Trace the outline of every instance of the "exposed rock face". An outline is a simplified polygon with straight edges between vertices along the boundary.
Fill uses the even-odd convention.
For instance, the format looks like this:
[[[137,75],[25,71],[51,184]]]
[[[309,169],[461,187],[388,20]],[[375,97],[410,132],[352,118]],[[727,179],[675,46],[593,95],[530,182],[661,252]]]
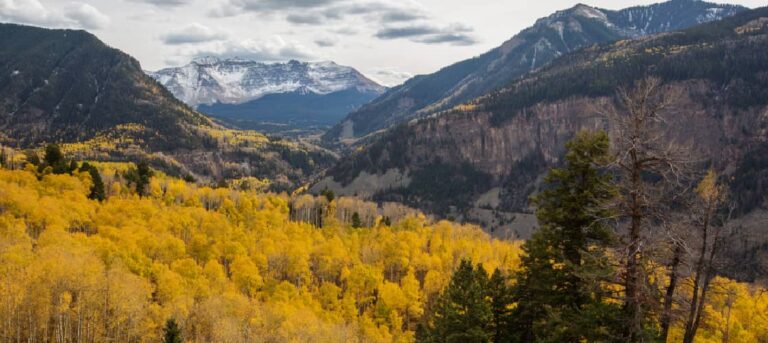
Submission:
[[[431,211],[438,211],[440,215],[478,223],[499,237],[528,238],[535,225],[527,199],[537,190],[540,179],[547,169],[560,164],[565,144],[579,130],[611,130],[609,121],[595,111],[596,105],[602,106],[609,102],[609,98],[572,98],[552,103],[542,104],[520,111],[519,115],[499,126],[492,124],[490,113],[445,115],[410,126],[407,133],[387,142],[377,160],[372,161],[378,166],[356,176],[347,184],[336,182],[330,176],[316,186],[317,190],[327,187],[339,193],[383,200],[396,200]],[[702,104],[716,87],[708,82],[694,81],[668,85],[668,91],[682,94],[675,106],[666,115],[669,120],[669,132],[674,143],[691,148],[691,160],[703,164],[711,163],[733,178],[740,178],[732,172],[739,169],[743,156],[768,143],[768,106],[744,110],[726,107],[714,110]],[[469,164],[492,180],[466,199],[446,198],[447,207],[425,200],[425,195],[409,191],[409,186],[417,174],[431,175],[430,170],[437,161],[457,166]],[[495,192],[496,200],[483,202],[489,192]],[[446,180],[445,187],[463,187]],[[399,164],[398,159],[408,161],[406,165]],[[403,175],[397,179],[386,175]]]
[[[370,174],[397,171],[410,177],[411,183],[406,186],[379,184],[373,197],[384,200],[398,200],[438,214],[467,218],[481,195],[496,187],[500,187],[498,211],[507,212],[529,211],[527,198],[536,188],[540,177],[547,169],[560,163],[565,144],[579,129],[605,129],[611,132],[610,123],[597,112],[610,105],[616,88],[628,85],[647,74],[661,76],[666,82],[666,93],[675,94],[675,103],[668,111],[668,133],[672,141],[691,150],[691,159],[703,165],[711,164],[731,177],[733,189],[745,211],[763,205],[766,173],[755,171],[766,161],[753,159],[768,143],[766,114],[768,105],[768,27],[759,25],[761,18],[768,18],[768,10],[762,9],[679,33],[666,34],[587,49],[560,59],[551,66],[522,79],[511,86],[452,109],[392,130],[376,141],[342,161],[328,174],[343,186],[349,184],[363,171]],[[739,170],[751,173],[749,177],[741,177]],[[420,187],[425,182],[431,187]]]
[[[418,76],[391,90],[369,104],[352,113],[340,124],[326,134],[323,138],[330,143],[342,140],[352,140],[418,118],[446,109],[503,86],[532,71],[545,66],[558,57],[585,47],[624,38],[631,38],[690,27],[697,24],[725,18],[746,9],[740,6],[720,5],[700,1],[675,0],[664,3],[630,8],[619,11],[606,10],[581,4],[539,20],[532,26],[524,30],[497,48],[475,58],[459,62],[430,75]]]

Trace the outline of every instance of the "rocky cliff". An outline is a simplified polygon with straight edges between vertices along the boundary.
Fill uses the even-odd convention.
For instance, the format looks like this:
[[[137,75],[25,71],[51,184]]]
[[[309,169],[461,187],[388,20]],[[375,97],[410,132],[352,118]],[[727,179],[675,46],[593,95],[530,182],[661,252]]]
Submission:
[[[744,213],[764,206],[768,173],[759,168],[768,158],[758,157],[768,144],[768,9],[759,9],[720,22],[703,25],[689,30],[598,46],[561,58],[550,66],[502,89],[468,103],[392,130],[343,161],[329,172],[329,177],[317,187],[334,186],[342,193],[352,191],[371,195],[376,199],[398,200],[446,216],[483,222],[491,229],[518,229],[517,234],[524,235],[529,228],[517,228],[509,223],[511,214],[529,212],[527,198],[537,188],[537,181],[546,169],[559,163],[566,142],[579,129],[611,129],[610,124],[599,112],[611,104],[615,90],[647,75],[659,76],[666,84],[666,92],[677,94],[675,103],[666,114],[669,133],[676,144],[691,148],[691,158],[704,165],[711,164],[730,176],[732,189]],[[347,189],[345,185],[360,184],[359,177],[397,173],[406,183],[369,182],[369,189]]]

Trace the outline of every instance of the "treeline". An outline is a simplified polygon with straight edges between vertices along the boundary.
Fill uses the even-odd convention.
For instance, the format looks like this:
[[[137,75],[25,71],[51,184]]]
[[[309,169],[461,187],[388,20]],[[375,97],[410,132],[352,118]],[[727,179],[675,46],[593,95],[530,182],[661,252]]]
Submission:
[[[606,113],[616,128],[613,144],[606,133],[581,132],[568,144],[564,167],[552,169],[545,179],[546,188],[533,198],[540,228],[522,247],[524,252],[520,269],[512,271],[495,270],[490,278],[484,266],[463,262],[439,297],[429,305],[417,337],[420,341],[433,342],[760,342],[768,340],[768,295],[765,288],[740,284],[720,277],[724,239],[734,227],[728,222],[733,212],[733,205],[720,177],[711,169],[703,177],[693,172],[689,151],[670,142],[665,134],[663,110],[672,95],[663,93],[660,80],[651,78],[637,82],[633,90],[619,90],[618,103]]]

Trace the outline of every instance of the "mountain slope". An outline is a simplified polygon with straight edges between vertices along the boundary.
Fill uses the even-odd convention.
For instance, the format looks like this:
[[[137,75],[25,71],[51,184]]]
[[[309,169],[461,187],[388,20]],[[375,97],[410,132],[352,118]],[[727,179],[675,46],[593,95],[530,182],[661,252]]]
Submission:
[[[52,30],[0,23],[0,129],[4,140],[11,139],[21,145],[26,145],[63,140],[72,141],[92,138],[102,131],[120,124],[141,124],[157,134],[150,143],[157,148],[196,147],[202,144],[189,129],[194,126],[210,126],[209,119],[175,100],[163,87],[144,75],[137,60],[105,45],[94,36],[84,31]]]
[[[61,143],[69,153],[91,159],[114,160],[150,160],[154,166],[177,175],[194,175],[204,180],[250,176],[268,178],[284,186],[301,182],[318,167],[333,160],[332,156],[321,149],[301,143],[272,139],[255,132],[237,132],[224,129],[178,100],[160,84],[145,74],[136,60],[120,51],[107,46],[90,33],[71,30],[51,30],[19,25],[0,24],[0,144],[23,148],[37,148],[46,143]]]
[[[436,213],[485,223],[486,227],[514,229],[518,235],[526,235],[532,226],[525,222],[523,227],[508,224],[528,217],[510,212],[528,212],[528,196],[537,188],[537,180],[547,168],[558,164],[566,142],[578,129],[598,129],[607,127],[604,118],[594,112],[611,99],[617,87],[625,86],[647,75],[662,77],[670,92],[679,92],[680,96],[670,112],[670,131],[677,141],[694,148],[692,156],[702,156],[728,176],[741,214],[766,208],[768,152],[768,9],[764,8],[739,14],[723,21],[698,26],[682,32],[668,33],[588,48],[561,58],[545,69],[535,72],[503,89],[453,109],[389,131],[380,139],[341,161],[315,189],[330,188],[341,194],[361,194],[380,200],[397,200]]]
[[[332,126],[347,114],[384,92],[385,88],[370,80],[354,69],[331,62],[300,62],[293,60],[286,63],[266,63],[237,59],[222,60],[209,57],[195,60],[186,66],[164,69],[150,74],[181,100],[203,112],[243,126],[262,128],[285,126],[289,128],[304,128],[316,125]]]
[[[732,15],[745,9],[739,6],[721,5],[689,0],[674,0],[664,3],[613,11],[596,8],[581,4],[539,20],[531,27],[524,30],[499,47],[477,57],[454,64],[430,75],[418,76],[395,88],[353,113],[323,137],[326,142],[356,138],[445,109],[491,91],[531,71],[546,65],[556,58],[586,46],[627,38],[679,29],[700,23],[719,19]]]

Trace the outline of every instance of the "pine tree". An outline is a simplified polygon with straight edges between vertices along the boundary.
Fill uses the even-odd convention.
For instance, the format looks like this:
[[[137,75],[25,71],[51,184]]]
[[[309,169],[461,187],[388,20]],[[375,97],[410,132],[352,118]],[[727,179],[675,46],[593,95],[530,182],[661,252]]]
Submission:
[[[352,216],[352,227],[355,228],[361,228],[362,226],[362,225],[359,213],[358,212],[354,212]]]
[[[70,173],[70,169],[59,146],[55,144],[50,144],[46,146],[45,151],[44,160],[45,164],[38,167],[39,171],[43,170],[47,167],[51,167],[51,172],[55,174],[59,174]]]
[[[75,171],[78,169],[78,165],[77,161],[73,160],[71,160],[69,164],[68,171],[67,169],[68,174],[72,175],[74,171]]]
[[[125,175],[126,180],[135,185],[136,189],[136,193],[140,196],[144,196],[146,193],[146,189],[149,184],[150,180],[154,173],[146,161],[142,161],[137,164],[136,168],[133,168],[127,171]]]
[[[5,168],[7,167],[7,157],[5,149],[1,145],[0,148],[0,167]]]
[[[44,162],[49,166],[53,167],[58,165],[64,161],[63,155],[58,145],[54,144],[48,144],[45,149]]]
[[[491,326],[493,315],[490,301],[487,296],[488,275],[480,264],[476,269],[469,260],[463,260],[453,275],[449,285],[437,299],[431,325],[420,330],[418,340],[428,342],[444,342],[448,343],[457,342],[490,342],[493,337]]]
[[[507,285],[507,279],[498,268],[496,269],[489,280],[487,288],[487,295],[491,302],[492,319],[490,325],[490,330],[493,336],[493,342],[509,342],[513,339],[510,331],[512,308],[513,301],[509,287]]]
[[[174,319],[169,319],[166,323],[164,330],[163,343],[182,343],[183,341],[180,328],[179,327]]]
[[[526,254],[522,261],[522,271],[518,273],[513,293],[517,303],[513,328],[521,342],[536,341],[577,342],[587,340],[604,340],[604,337],[593,337],[597,333],[607,333],[614,329],[610,321],[613,309],[602,304],[606,291],[601,286],[612,274],[605,252],[606,247],[613,241],[612,230],[600,220],[609,216],[605,206],[615,194],[609,175],[601,172],[598,167],[609,161],[609,137],[603,132],[596,133],[580,132],[567,146],[566,167],[551,170],[545,180],[550,187],[532,199],[538,207],[537,216],[541,227],[523,247]]]
[[[106,197],[104,184],[99,172],[97,168],[93,166],[86,162],[84,162],[80,168],[80,171],[87,171],[90,175],[93,183],[90,190],[89,198],[94,200],[103,201]]]
[[[333,201],[335,198],[335,193],[331,190],[326,187],[320,193],[320,195],[325,196],[327,200],[329,203]]]

